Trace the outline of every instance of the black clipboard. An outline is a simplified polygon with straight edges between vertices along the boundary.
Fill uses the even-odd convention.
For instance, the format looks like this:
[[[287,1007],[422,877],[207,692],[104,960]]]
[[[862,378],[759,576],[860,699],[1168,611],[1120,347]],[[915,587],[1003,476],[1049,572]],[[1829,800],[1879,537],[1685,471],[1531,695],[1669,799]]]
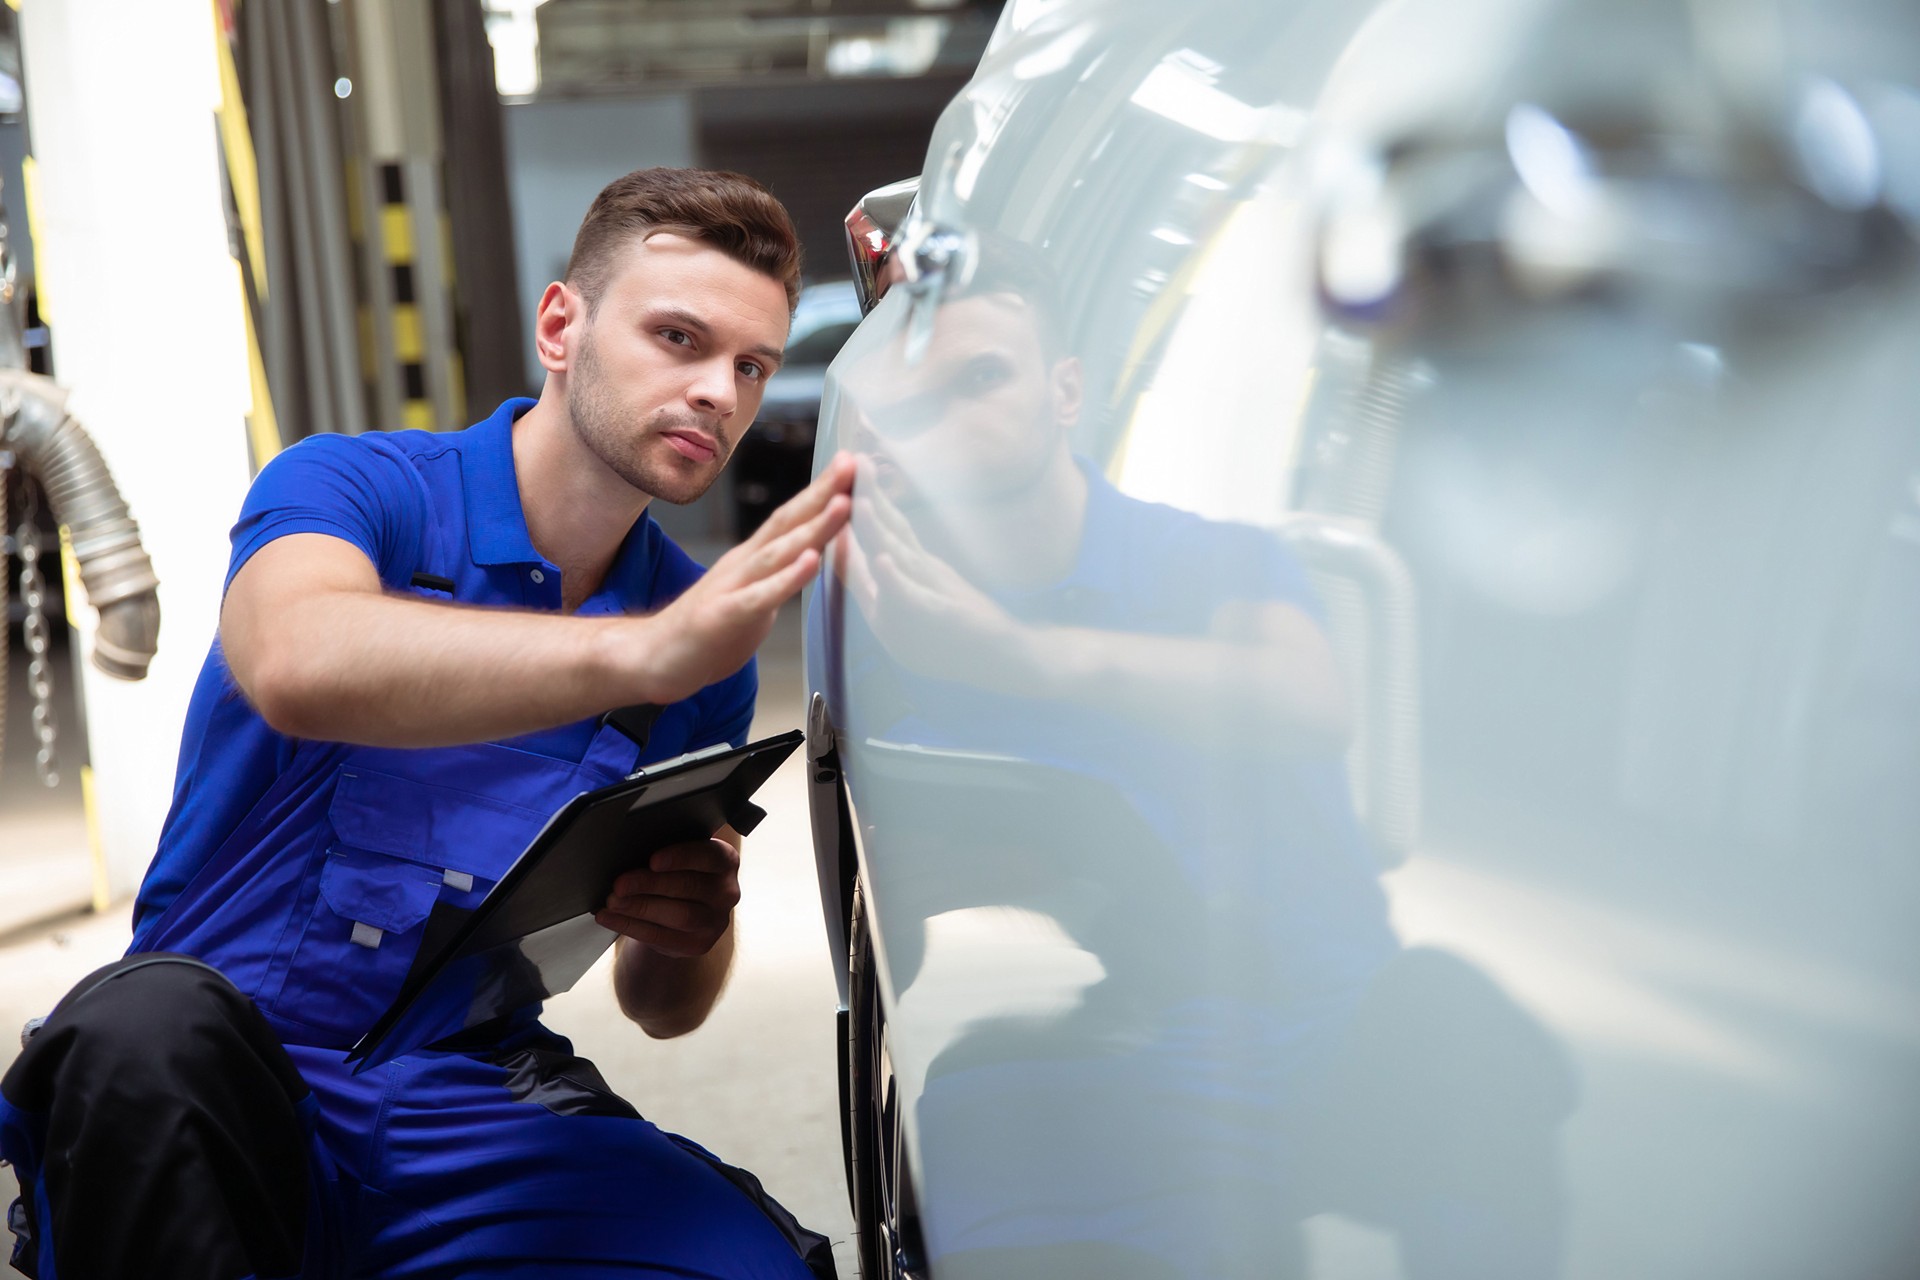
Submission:
[[[620,874],[645,865],[652,852],[675,843],[703,840],[728,825],[745,836],[765,815],[750,798],[804,739],[798,730],[735,748],[719,747],[651,765],[608,787],[578,795],[557,810],[480,904],[468,914],[430,918],[421,948],[394,1001],[346,1056],[358,1072],[411,1051],[437,1044],[572,986],[618,936],[592,921]]]

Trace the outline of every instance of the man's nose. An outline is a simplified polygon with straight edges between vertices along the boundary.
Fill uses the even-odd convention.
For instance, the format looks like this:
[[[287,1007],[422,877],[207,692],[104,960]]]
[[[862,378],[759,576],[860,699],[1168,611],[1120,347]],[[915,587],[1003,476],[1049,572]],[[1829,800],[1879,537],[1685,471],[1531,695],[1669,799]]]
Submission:
[[[699,411],[712,414],[723,419],[733,415],[737,400],[732,361],[708,360],[699,364],[687,392],[688,403]]]

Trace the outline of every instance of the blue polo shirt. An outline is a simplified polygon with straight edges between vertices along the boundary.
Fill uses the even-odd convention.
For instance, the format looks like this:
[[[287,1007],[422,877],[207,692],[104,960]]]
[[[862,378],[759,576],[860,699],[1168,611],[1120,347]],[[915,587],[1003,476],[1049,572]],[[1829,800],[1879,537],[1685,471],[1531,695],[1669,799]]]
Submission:
[[[448,600],[449,592],[418,582],[417,575],[453,582],[452,598],[464,603],[559,612],[562,573],[533,548],[520,503],[511,445],[512,422],[535,401],[515,398],[468,430],[446,433],[414,431],[309,437],[277,456],[256,478],[234,527],[227,583],[260,547],[291,533],[322,533],[348,541],[365,553],[389,591]],[[189,702],[172,803],[156,852],[136,901],[132,950],[140,950],[155,921],[262,800],[275,779],[296,765],[296,741],[271,729],[237,690],[216,637]],[[652,517],[644,514],[630,529],[601,587],[577,610],[582,615],[646,612],[663,607],[700,576],[702,568],[666,537]],[[724,742],[745,743],[758,688],[752,661],[739,672],[662,711],[637,762],[645,763]],[[595,718],[508,740],[504,745],[561,760],[580,761],[599,727]],[[331,767],[324,754],[302,754],[301,768]]]
[[[1191,888],[1221,916],[1258,913],[1283,971],[1300,993],[1355,989],[1396,949],[1378,869],[1355,813],[1342,757],[1297,758],[1223,741],[1217,751],[1101,707],[1008,696],[963,683],[914,674],[890,658],[857,612],[849,610],[846,640],[851,734],[1024,760],[1109,783],[1154,830],[1186,873]],[[1126,496],[1085,460],[1077,460],[1088,484],[1083,530],[1075,563],[1061,581],[1038,589],[994,593],[995,602],[1024,624],[1085,627],[1124,636],[1205,637],[1220,607],[1230,602],[1288,603],[1324,625],[1323,609],[1304,569],[1273,533]],[[1221,689],[1231,688],[1235,672],[1215,672]]]

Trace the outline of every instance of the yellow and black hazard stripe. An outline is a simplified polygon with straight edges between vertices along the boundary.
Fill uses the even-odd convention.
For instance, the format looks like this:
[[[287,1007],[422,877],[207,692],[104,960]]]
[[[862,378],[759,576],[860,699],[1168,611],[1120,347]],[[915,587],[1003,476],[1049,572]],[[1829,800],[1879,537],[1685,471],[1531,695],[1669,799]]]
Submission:
[[[409,429],[433,429],[438,426],[430,394],[421,311],[420,284],[412,217],[407,198],[405,169],[397,162],[381,163],[377,172],[381,186],[380,231],[391,299],[392,358],[397,361],[402,404],[402,425]]]
[[[220,97],[216,111],[217,137],[226,192],[230,243],[243,296],[252,403],[246,424],[253,466],[256,473],[284,446],[268,382],[261,343],[262,315],[268,293],[262,208],[255,155],[237,69],[235,50],[237,1],[213,0]]]

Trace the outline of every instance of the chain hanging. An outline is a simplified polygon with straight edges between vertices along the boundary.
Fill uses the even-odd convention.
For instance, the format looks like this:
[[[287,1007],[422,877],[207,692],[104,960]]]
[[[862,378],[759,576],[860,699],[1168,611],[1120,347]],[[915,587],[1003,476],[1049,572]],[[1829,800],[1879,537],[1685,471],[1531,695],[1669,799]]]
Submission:
[[[8,563],[11,540],[5,537],[9,502],[9,483],[16,456],[5,447],[6,421],[0,418],[0,541],[10,545],[0,545],[0,769],[4,768],[5,718],[7,692],[11,687],[9,682],[10,636],[10,575]]]
[[[15,550],[21,561],[21,597],[26,610],[23,628],[28,658],[28,688],[32,700],[31,721],[36,747],[35,762],[39,780],[49,789],[59,786],[56,750],[57,730],[54,716],[52,679],[48,657],[50,641],[46,616],[44,582],[39,566],[41,546],[37,519],[39,502],[37,490],[29,484],[26,489],[25,509],[15,535]]]

